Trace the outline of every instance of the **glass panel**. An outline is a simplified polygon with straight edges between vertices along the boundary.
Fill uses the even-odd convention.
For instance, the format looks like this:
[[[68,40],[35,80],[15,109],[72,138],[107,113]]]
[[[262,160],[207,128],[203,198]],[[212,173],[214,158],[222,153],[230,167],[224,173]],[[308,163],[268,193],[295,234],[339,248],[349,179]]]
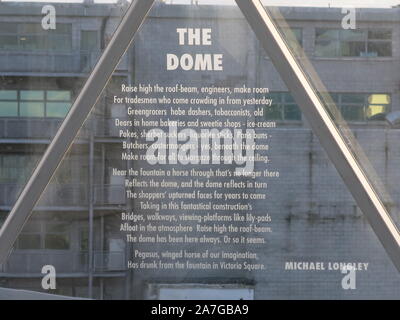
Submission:
[[[299,50],[302,45],[302,29],[298,28],[283,28],[282,30],[289,45],[298,55],[300,51]]]
[[[18,47],[18,39],[16,36],[12,35],[0,35],[0,48],[5,49],[17,49]]]
[[[370,181],[397,226],[399,222],[398,186],[396,182],[399,173],[398,166],[398,130],[399,124],[398,77],[399,71],[398,54],[394,48],[395,37],[398,33],[398,1],[385,4],[381,3],[375,8],[370,8],[367,4],[355,1],[347,1],[346,4],[355,6],[354,12],[332,2],[304,7],[279,8],[279,14],[274,14],[275,22],[279,25],[302,25],[305,39],[315,34],[314,46],[303,43],[305,55],[296,60],[303,68],[308,80],[320,94],[323,105],[331,116],[346,144]],[[373,294],[377,298],[398,296],[395,286],[390,283],[399,275],[393,265],[387,266],[388,256],[370,228],[360,227],[366,220],[354,199],[347,192],[351,187],[343,184],[340,178],[334,178],[335,169],[330,162],[334,156],[316,155],[315,134],[304,136],[301,142],[287,149],[294,153],[301,152],[308,156],[308,165],[297,165],[304,170],[310,169],[302,178],[305,184],[309,186],[315,206],[311,205],[303,211],[299,208],[302,197],[293,206],[293,215],[288,228],[300,237],[305,233],[294,231],[307,221],[307,212],[314,212],[313,227],[305,227],[318,239],[324,238],[331,248],[351,243],[344,255],[348,260],[357,259],[370,260],[370,266],[376,270],[384,270],[378,277],[371,270],[361,274],[365,280],[364,285],[378,288],[372,284],[386,282],[385,288],[391,287],[390,292],[379,290]],[[293,254],[295,261],[304,261],[304,254],[300,252],[309,253],[309,261],[316,261],[315,256],[324,255],[322,248],[315,249],[315,242],[307,236],[297,256]],[[292,268],[293,274],[289,275],[296,284],[302,282],[304,276],[315,280],[319,278],[308,271],[297,271]],[[274,78],[271,74],[271,66],[266,63],[262,72],[258,69],[258,77],[275,85]],[[296,139],[295,135],[305,131],[286,128],[290,133],[290,139]],[[328,26],[340,32],[339,38],[335,32],[325,30]],[[314,57],[336,57],[336,59],[317,59]],[[340,299],[351,298],[337,293]],[[296,24],[297,16],[302,16],[301,21]],[[288,285],[292,290],[296,290],[295,285]],[[390,59],[376,59],[380,57],[393,57]],[[295,191],[290,195],[295,197],[299,194]],[[324,5],[331,6],[337,8],[323,8]],[[352,297],[363,295],[360,291]],[[284,141],[289,142],[289,133]],[[321,283],[327,283],[320,277]],[[327,297],[337,294],[332,292]],[[296,224],[295,219],[302,221]],[[271,12],[275,13],[275,9],[271,8]],[[303,108],[311,108],[303,104]],[[307,247],[313,242],[312,248]]]
[[[69,35],[51,34],[48,36],[47,45],[47,50],[59,52],[71,52],[72,48],[72,40],[71,35]]]
[[[339,102],[339,98],[340,94],[336,93],[332,93],[331,92],[330,97],[333,101],[338,103]]]
[[[386,104],[391,104],[391,99],[390,95],[386,94],[373,94],[368,96],[368,102],[371,104],[383,104],[388,105]]]
[[[341,102],[344,103],[355,103],[364,104],[365,102],[365,95],[361,94],[341,94]]]
[[[341,45],[341,56],[347,57],[365,56],[365,42],[343,42]]]
[[[17,98],[17,91],[13,90],[0,90],[0,100],[16,100]]]
[[[47,97],[46,95],[47,100],[54,101],[70,101],[71,99],[71,92],[69,91],[47,91],[46,93]]]
[[[45,248],[47,249],[60,250],[68,250],[70,247],[69,241],[69,237],[67,235],[59,234],[46,234],[45,239]]]
[[[366,39],[366,31],[364,30],[341,30],[340,33],[340,37],[341,41],[365,41]]]
[[[285,93],[284,95],[283,93],[284,102],[288,103],[289,102],[295,102],[291,94],[289,93]]]
[[[338,40],[339,38],[339,30],[331,29],[325,29],[317,28],[316,31],[316,39],[319,40]]]
[[[70,35],[72,30],[72,25],[68,23],[59,23],[56,25],[56,29],[50,29],[50,31],[51,33],[64,34]]]
[[[293,105],[287,104],[289,105],[285,105],[284,114],[285,121],[286,120],[301,120],[301,113],[299,108],[297,105]]]
[[[332,57],[339,56],[339,42],[337,41],[324,41],[320,40],[316,43],[315,48],[315,55],[318,57]]]
[[[48,102],[46,105],[46,116],[49,117],[64,118],[68,112],[71,106],[71,104],[70,103],[58,102]]]
[[[9,153],[13,151],[17,152],[16,148],[8,147],[8,153],[3,152],[3,153],[0,157],[2,170],[0,172],[0,179],[1,183],[10,184],[14,184],[24,182],[30,174],[35,161],[39,158],[35,155],[29,155],[18,153]],[[5,199],[2,200],[5,201]]]
[[[44,117],[44,103],[34,102],[21,102],[20,105],[20,116],[23,117]]]
[[[364,115],[364,106],[357,106],[353,105],[349,106],[345,105],[341,107],[342,114],[345,120],[352,121],[363,121],[365,120]]]
[[[40,235],[36,234],[21,234],[18,240],[18,249],[23,250],[27,250],[40,249],[41,247],[40,239]]]
[[[275,104],[270,107],[267,107],[265,110],[265,118],[268,120],[282,120],[282,109],[281,105],[277,105]]]
[[[13,22],[0,22],[0,34],[13,34],[17,33],[17,24]]]
[[[32,23],[22,23],[18,25],[19,31],[21,33],[26,34],[30,34],[41,33],[44,31],[41,25],[42,24]]]
[[[367,105],[366,116],[369,120],[382,121],[386,120],[385,119],[385,116],[389,111],[386,105],[370,105],[368,107]]]
[[[267,60],[261,45],[233,0],[225,6],[199,0],[199,4],[158,0],[130,47],[35,207],[29,221],[40,221],[39,232],[24,230],[15,244],[16,248],[31,246],[31,250],[15,250],[7,261],[4,286],[42,290],[40,281],[29,283],[26,274],[41,278],[40,267],[50,264],[55,267],[64,294],[103,299],[219,298],[254,299],[362,299],[399,298],[398,273],[345,183],[346,175],[339,175],[323,147],[313,124],[300,110],[315,110],[315,105],[301,105],[302,87],[291,83],[288,72],[282,72],[282,60],[274,64],[272,55]],[[322,105],[328,112],[325,118],[332,119],[346,144],[397,223],[399,219],[399,132],[384,121],[386,115],[399,110],[399,53],[393,49],[393,59],[376,59],[368,43],[392,43],[387,39],[375,39],[371,31],[384,27],[399,35],[398,10],[393,8],[363,8],[355,30],[344,31],[342,9],[329,7],[327,2],[296,7],[292,2],[286,6],[269,8],[281,30],[292,28],[295,36],[282,32],[287,44],[298,38],[295,30],[300,29],[304,53],[291,48],[308,81],[314,86]],[[62,20],[72,23],[72,52],[37,52],[28,55],[28,66],[17,56],[12,56],[13,69],[29,76],[10,76],[7,63],[0,64],[5,80],[4,87],[19,91],[21,112],[24,103],[44,106],[45,118],[0,119],[0,132],[7,132],[10,143],[0,144],[1,182],[0,197],[6,216],[23,181],[18,176],[30,176],[33,153],[40,158],[54,134],[68,104],[77,97],[88,73],[99,55],[89,50],[108,43],[119,20],[122,4],[64,4]],[[44,91],[43,98],[22,100],[22,91]],[[356,268],[356,285],[353,289],[352,273],[346,273],[348,265]],[[92,41],[86,30],[97,30],[97,42]],[[0,58],[10,54],[0,51]],[[37,261],[35,266],[26,262]]]
[[[378,42],[370,40],[380,40],[391,39],[391,30],[371,29],[360,29],[356,30],[348,29],[344,30],[328,29],[322,29],[316,28],[316,40],[315,44],[316,48],[316,56],[328,56],[358,57],[356,56],[365,57],[392,56],[391,47],[391,42],[383,41]],[[340,46],[340,53],[338,50],[338,46]]]
[[[88,242],[89,244],[89,237],[88,230],[89,229],[85,228],[80,231],[80,250],[83,251],[88,251],[89,247]]]
[[[86,51],[98,50],[99,49],[98,40],[98,32],[96,31],[86,31],[86,30],[81,32],[81,50]]]
[[[0,101],[0,116],[5,117],[9,117],[18,116],[18,105],[16,102],[6,101]]]
[[[34,90],[27,91],[23,90],[19,92],[21,93],[20,94],[21,100],[44,100],[44,91],[32,91]]]
[[[64,233],[68,231],[69,231],[69,224],[65,223],[50,223],[46,225],[46,232],[49,233]]]
[[[372,30],[369,30],[368,33],[368,39],[386,40],[385,39],[391,40],[392,36],[392,31],[390,30],[383,30],[376,29]]]
[[[367,116],[369,120],[385,120],[385,116],[390,112],[391,104],[391,96],[387,94],[373,94],[368,96],[368,101],[369,105],[367,106],[366,115]]]
[[[41,35],[35,36],[37,35],[22,35],[24,36],[20,36],[18,40],[19,40],[20,47],[26,50],[46,50],[48,46],[47,45],[48,42],[46,37]]]
[[[28,223],[24,226],[24,233],[40,233],[41,231],[41,223],[37,222],[32,222],[32,221]]]
[[[0,138],[2,142],[0,146],[0,225],[5,220],[16,201],[21,191],[61,124],[71,105],[77,96],[128,7],[127,3],[73,3],[66,1],[51,4],[56,10],[56,21],[42,19],[46,16],[40,12],[44,4],[28,2],[0,1]],[[26,280],[3,281],[2,271],[6,268],[10,273],[23,274],[31,274],[41,270],[42,262],[59,265],[69,265],[56,255],[46,253],[46,241],[49,247],[65,249],[64,240],[46,239],[43,233],[34,238],[35,244],[29,247],[29,239],[23,239],[21,247],[33,249],[28,253],[19,253],[14,251],[6,267],[0,266],[1,286],[25,286],[30,290],[44,291],[40,286],[33,289]],[[43,210],[35,211],[30,221],[40,220],[44,226],[54,216],[50,211],[55,208],[57,216],[63,215],[64,206],[81,203],[81,209],[87,199],[87,161],[81,159],[79,163],[80,170],[72,169],[73,178],[66,182],[67,186],[54,185],[54,192],[48,196],[49,206],[42,206]],[[96,54],[88,53],[86,57],[80,54],[81,31],[86,29],[97,30],[99,40]],[[79,250],[75,250],[73,255],[64,257],[66,261],[79,261],[81,257]],[[122,75],[127,73],[127,66],[122,63],[117,69]],[[86,128],[81,138],[87,141],[89,132]],[[72,204],[71,198],[76,197],[80,200]],[[73,269],[69,264],[70,270],[84,271],[88,269]],[[87,255],[83,254],[83,261],[87,261]],[[104,104],[100,98],[99,105]],[[46,27],[43,23],[50,23]],[[55,22],[54,29],[51,23]],[[80,176],[81,180],[74,178]],[[78,242],[75,238],[73,244]]]
[[[392,56],[392,48],[391,43],[387,42],[377,42],[369,41],[368,44],[368,54],[369,56],[382,57],[388,57]]]

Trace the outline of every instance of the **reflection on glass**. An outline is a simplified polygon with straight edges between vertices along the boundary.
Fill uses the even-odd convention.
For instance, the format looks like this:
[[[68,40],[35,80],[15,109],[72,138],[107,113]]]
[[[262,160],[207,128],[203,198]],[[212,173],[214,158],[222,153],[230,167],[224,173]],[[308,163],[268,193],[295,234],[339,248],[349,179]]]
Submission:
[[[97,30],[93,31],[86,30],[82,30],[81,33],[81,50],[84,51],[99,50],[99,44],[98,37],[99,39],[99,34]]]
[[[382,124],[385,119],[385,115],[391,111],[391,96],[388,94],[372,93],[331,93],[332,99],[335,103],[334,107],[338,109],[344,119],[345,120],[350,122],[381,121]]]
[[[71,92],[69,91],[54,91],[49,90],[51,91],[47,91],[47,100],[52,101],[70,101],[71,99]]]
[[[18,105],[16,102],[8,101],[0,101],[0,115],[3,117],[11,117],[18,116]]]
[[[21,181],[25,181],[31,173],[32,167],[34,163],[39,157],[38,155],[29,155],[16,153],[15,151],[10,153],[5,153],[3,149],[3,153],[0,156],[0,165],[2,169],[0,172],[0,182],[6,184],[10,184],[17,183]],[[8,149],[12,150],[11,148]]]
[[[53,90],[46,91],[32,90],[22,90],[18,91],[4,90],[0,90],[0,114],[5,117],[43,117],[64,118],[68,112],[71,106],[71,91]]]
[[[390,57],[392,54],[391,44],[392,30],[378,29],[364,30],[360,29],[354,30],[332,29],[317,28],[315,35],[315,55],[318,57]]]
[[[165,3],[158,4],[115,73],[67,156],[63,160],[15,245],[15,249],[3,271],[12,277],[0,275],[5,286],[41,290],[39,281],[23,278],[27,274],[39,274],[43,264],[53,264],[60,276],[55,293],[103,299],[151,299],[188,296],[192,297],[221,295],[225,297],[274,299],[301,298],[397,297],[399,284],[391,264],[306,122],[297,104],[263,51],[236,7],[172,6]],[[147,120],[158,121],[160,117],[128,114],[127,109],[152,111],[160,109],[169,113],[172,104],[143,106],[114,103],[114,96],[121,95],[121,84],[149,84],[174,87],[177,83],[195,87],[224,88],[260,87],[271,89],[265,96],[272,99],[271,105],[260,105],[263,115],[249,117],[257,123],[278,123],[275,129],[257,128],[256,133],[269,135],[261,147],[270,148],[270,161],[258,162],[256,170],[269,176],[242,180],[263,185],[258,192],[267,199],[254,201],[225,200],[223,204],[251,203],[255,207],[245,211],[264,218],[271,214],[273,231],[264,244],[244,244],[239,247],[205,246],[210,252],[257,252],[259,262],[265,263],[267,270],[185,270],[131,269],[126,262],[146,260],[134,255],[137,250],[148,251],[175,250],[200,251],[198,244],[159,244],[128,243],[121,229],[121,213],[126,212],[148,216],[155,214],[156,209],[146,207],[148,201],[127,198],[125,183],[129,177],[117,170],[166,169],[182,170],[188,168],[180,165],[163,165],[151,166],[147,163],[122,159],[123,143],[132,142],[125,129],[116,125],[116,121],[139,121],[138,129]],[[0,59],[10,59],[0,65],[5,81],[0,90],[0,128],[7,140],[0,149],[0,197],[2,208],[1,221],[12,206],[20,188],[25,182],[60,122],[79,93],[83,83],[82,77],[90,71],[105,43],[109,41],[120,14],[119,6],[95,7],[96,15],[89,17],[72,12],[72,18],[64,16],[59,30],[45,37],[40,29],[22,21],[18,24],[5,23],[0,29]],[[388,186],[398,193],[398,132],[388,130],[383,120],[388,113],[399,108],[397,59],[375,59],[399,54],[391,47],[397,31],[391,9],[384,12],[386,25],[378,25],[374,19],[355,30],[342,30],[339,20],[328,23],[318,17],[336,15],[340,11],[327,8],[289,8],[281,8],[290,27],[282,29],[285,39],[298,58],[303,47],[328,90],[319,93],[330,95],[332,106],[354,130]],[[286,261],[369,262],[369,269],[356,274],[362,290],[344,291],[340,285],[343,276],[339,270],[330,272],[286,270]],[[171,73],[165,71],[165,54],[170,53],[224,53],[224,70],[219,72],[178,71]],[[201,50],[190,46],[177,46],[176,28],[185,26],[213,28],[213,45]],[[214,114],[205,116],[191,115],[190,120],[210,121],[235,119]],[[257,106],[232,105],[221,106],[221,113],[230,109],[255,112]],[[222,210],[184,210],[184,214],[224,214]],[[156,212],[170,216],[183,214],[181,209],[163,209]],[[180,106],[184,110],[207,107],[194,103]],[[209,177],[198,181],[211,183],[224,180]],[[253,188],[241,188],[238,192],[229,189],[231,193],[250,192]],[[232,218],[237,210],[226,210],[225,215]],[[395,216],[398,204],[396,199],[391,204]],[[181,224],[196,227],[197,222],[193,220]],[[153,187],[145,190],[160,192],[164,187]],[[165,222],[152,221],[153,226],[169,225]],[[177,176],[170,180],[181,182],[186,176]],[[240,118],[241,126],[249,125],[246,118]],[[195,170],[213,167],[194,165]],[[149,183],[148,175],[137,180]],[[152,201],[151,205],[162,205],[161,201]],[[271,225],[263,221],[259,226],[266,227]],[[249,93],[248,98],[263,96]],[[227,194],[227,188],[216,188]],[[123,96],[135,97],[132,92]],[[219,202],[212,198],[211,205]],[[347,59],[321,59],[344,57]],[[117,12],[110,16],[113,7]]]
[[[126,2],[100,5],[94,3],[72,4],[68,1],[61,3],[52,3],[56,10],[55,29],[43,27],[42,7],[46,4],[40,3],[2,1],[0,5],[0,184],[0,224],[2,224],[16,201],[21,191],[73,103],[128,6]],[[88,170],[87,161],[79,154],[86,152],[84,148],[77,151],[72,148],[72,159],[67,161],[68,165],[60,166],[64,173],[52,182],[52,194],[44,195],[39,207],[43,209],[33,213],[33,219],[27,223],[15,245],[13,256],[6,266],[0,266],[0,278],[1,286],[25,288],[32,290],[43,290],[32,285],[32,278],[27,281],[17,280],[13,283],[3,277],[5,270],[19,275],[35,273],[42,268],[44,260],[51,264],[58,259],[65,267],[59,270],[66,272],[85,272],[87,263],[87,254],[72,253],[65,254],[74,248],[76,234],[71,234],[71,220],[67,222],[59,218],[70,213],[66,207],[85,206],[87,199],[87,185]],[[87,284],[80,282],[74,290],[60,288],[58,292],[72,295],[87,294]],[[85,222],[72,223],[73,226],[84,226],[86,220],[82,218]],[[125,65],[121,64],[117,70],[124,72]],[[82,139],[87,139],[87,135],[82,135]],[[81,258],[83,266],[78,263]]]
[[[72,49],[72,28],[71,24],[66,24],[58,23],[56,29],[48,31],[43,29],[41,25],[37,23],[26,23],[4,22],[0,22],[0,48],[8,50],[23,51],[49,51],[47,50],[62,52],[70,52]]]
[[[23,117],[44,117],[45,114],[44,103],[34,102],[21,102],[20,105],[20,116]]]
[[[301,112],[290,93],[282,92],[278,93],[270,93],[270,97],[272,98],[273,102],[270,107],[266,106],[265,109],[265,118],[268,120],[278,120],[297,121],[301,121]]]

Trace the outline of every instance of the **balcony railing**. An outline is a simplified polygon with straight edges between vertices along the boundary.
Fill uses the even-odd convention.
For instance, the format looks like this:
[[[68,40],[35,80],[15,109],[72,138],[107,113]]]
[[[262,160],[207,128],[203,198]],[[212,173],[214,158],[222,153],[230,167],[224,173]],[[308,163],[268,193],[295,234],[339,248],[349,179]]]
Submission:
[[[54,266],[57,273],[87,273],[89,270],[88,260],[89,262],[89,253],[80,251],[51,252],[41,251],[38,250],[29,252],[15,251],[11,254],[6,264],[0,266],[0,278],[2,273],[11,274],[41,274],[42,266],[49,265]],[[126,254],[122,251],[93,251],[93,272],[101,272],[122,271],[126,270]]]
[[[95,251],[93,254],[94,267],[94,271],[97,272],[118,271],[122,271],[127,269],[126,256],[125,252],[121,251]]]
[[[96,185],[94,189],[94,205],[122,205],[126,204],[125,186],[121,185]]]
[[[64,52],[44,51],[8,51],[0,50],[0,74],[5,72],[10,73],[47,73],[86,74],[90,72],[101,55],[101,51]],[[117,67],[117,70],[123,71],[127,70],[128,60],[126,55],[124,55]]]
[[[50,139],[54,137],[63,119],[59,118],[35,118],[13,117],[0,117],[0,139]],[[85,124],[81,129],[78,134],[77,138],[84,138],[88,136],[89,127]]]
[[[0,139],[50,139],[54,137],[63,119],[49,118],[34,118],[12,117],[0,117]],[[115,119],[113,118],[90,117],[85,123],[79,132],[78,137],[83,139],[89,137],[89,131],[94,127],[95,137],[119,137],[119,128],[115,127]]]
[[[56,133],[58,128],[61,123],[62,119],[31,118],[16,118],[0,117],[0,138],[14,138],[18,139],[25,138],[33,139],[44,138],[49,138],[53,137]]]
[[[95,133],[96,137],[111,137],[116,138],[120,137],[119,132],[123,128],[119,127],[115,127],[115,118],[101,118],[99,117],[92,120],[96,121],[95,122]],[[121,121],[132,120],[132,118],[117,117]]]
[[[79,207],[88,205],[88,186],[85,184],[56,184],[52,183],[47,188],[37,206],[40,207]],[[126,204],[125,190],[123,185],[94,185],[94,204],[102,206],[107,205],[122,205]],[[23,187],[21,184],[15,184],[5,183],[0,185],[0,206],[12,206],[16,201],[19,194]]]
[[[18,52],[10,51],[0,51],[0,72],[20,72],[61,73],[89,73],[101,54],[97,51],[93,52],[66,53],[58,52],[41,52],[29,51],[25,52],[17,51]]]
[[[39,207],[67,206],[78,206],[87,205],[88,201],[87,188],[87,184],[57,184],[53,183],[48,186],[42,196],[38,203]]]

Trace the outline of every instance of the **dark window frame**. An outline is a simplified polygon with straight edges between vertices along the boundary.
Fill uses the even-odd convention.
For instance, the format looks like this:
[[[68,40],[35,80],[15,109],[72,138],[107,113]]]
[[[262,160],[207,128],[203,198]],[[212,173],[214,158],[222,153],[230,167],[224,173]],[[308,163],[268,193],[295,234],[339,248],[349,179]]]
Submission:
[[[72,243],[71,230],[67,221],[48,221],[42,220],[40,221],[32,221],[27,224],[27,227],[30,228],[32,224],[38,225],[39,229],[35,231],[29,230],[22,230],[17,240],[15,245],[15,249],[22,252],[27,251],[41,251],[45,250],[50,251],[65,251],[72,250]],[[68,244],[67,248],[50,248],[47,243],[47,239],[49,235],[52,236],[57,235],[66,236]],[[21,247],[21,241],[20,237],[24,237],[25,236],[39,236],[39,247],[33,248],[27,248]],[[59,224],[65,224],[67,227],[67,231],[60,232],[50,231],[50,226],[53,225],[53,226]]]
[[[273,97],[272,106],[270,107],[265,106],[264,111],[264,119],[271,121],[276,121],[289,122],[294,123],[303,121],[302,120],[302,114],[300,109],[297,104],[294,100],[289,91],[272,91],[268,94],[271,95],[279,95],[279,101],[276,101]],[[269,118],[267,114],[268,114],[268,108],[272,108],[275,103],[279,109],[280,114],[280,118]],[[290,107],[289,106],[297,108],[299,113],[299,117],[297,118],[291,119],[287,117],[286,118],[287,111],[287,107]]]
[[[383,116],[391,111],[392,107],[392,94],[387,92],[370,92],[366,93],[358,92],[336,92],[331,94],[334,102],[341,114],[343,118],[346,122],[353,123],[360,123],[379,122],[384,121]],[[367,117],[367,108],[372,105],[376,105],[377,106],[381,105],[385,105],[386,109],[382,115],[382,119],[377,118],[373,119]],[[363,107],[363,119],[349,119],[342,110],[346,107]],[[387,95],[389,98],[389,104],[374,104],[369,102],[369,97],[374,95]],[[343,101],[346,95],[349,97],[353,95],[355,99],[356,96],[362,97],[363,102],[353,102]]]
[[[2,32],[2,30],[7,28],[0,28],[0,38],[3,37],[15,38],[16,42],[15,47],[7,48],[2,45],[2,41],[0,41],[0,50],[8,51],[27,52],[40,52],[69,53],[73,52],[72,37],[72,23],[57,23],[56,29],[43,30],[40,23],[24,22],[14,23],[16,22],[1,22],[1,24],[6,25],[15,26],[15,31]],[[43,48],[36,48],[28,47],[28,42],[23,42],[34,37],[41,39]],[[59,44],[67,45],[67,48],[63,48]]]
[[[319,58],[393,58],[393,30],[390,28],[373,28],[351,29],[347,30],[336,28],[315,28],[314,51],[314,57]],[[364,54],[354,55],[343,55],[343,44],[358,43],[363,43],[364,50]],[[327,55],[318,54],[318,44],[323,42],[330,43],[336,43],[336,53]],[[372,53],[369,48],[372,43],[377,43],[388,44],[389,46],[388,48],[390,52],[388,55],[379,55],[379,52],[375,55],[370,54]],[[325,39],[318,39],[318,34],[319,32],[323,33],[329,31],[334,31],[337,33],[337,37],[329,37],[329,36]],[[360,38],[356,39],[346,39],[342,34],[346,32],[360,32]],[[378,39],[369,36],[374,32],[385,32],[390,34],[389,38]]]
[[[72,90],[59,90],[21,89],[17,90],[0,90],[0,91],[16,91],[17,95],[16,96],[16,100],[12,99],[4,99],[0,98],[0,103],[7,102],[12,103],[16,103],[17,110],[16,115],[12,116],[8,116],[2,115],[1,118],[55,118],[60,119],[64,118],[66,114],[62,116],[53,116],[49,115],[49,106],[53,104],[64,104],[64,105],[68,104],[67,113],[72,105]],[[27,115],[25,116],[21,114],[21,104],[25,103],[43,103],[43,116],[31,116]],[[20,94],[25,91],[38,92],[43,92],[43,99],[23,99]],[[68,92],[69,96],[69,99],[50,99],[48,96],[50,92]]]

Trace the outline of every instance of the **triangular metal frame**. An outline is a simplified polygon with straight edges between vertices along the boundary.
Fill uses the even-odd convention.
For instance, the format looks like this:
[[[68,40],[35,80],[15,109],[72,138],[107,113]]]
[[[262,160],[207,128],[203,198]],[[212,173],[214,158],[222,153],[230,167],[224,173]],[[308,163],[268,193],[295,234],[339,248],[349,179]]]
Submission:
[[[352,151],[325,108],[315,89],[305,75],[304,71],[291,52],[268,11],[262,4],[260,0],[235,0],[278,72],[295,99],[326,152],[373,229],[398,271],[400,271],[400,234],[398,230]],[[5,262],[20,232],[30,216],[35,205],[44,191],[65,155],[108,82],[120,59],[130,45],[153,5],[156,0],[135,0],[130,6],[107,47],[102,55],[62,124],[9,214],[0,231],[0,264]]]

